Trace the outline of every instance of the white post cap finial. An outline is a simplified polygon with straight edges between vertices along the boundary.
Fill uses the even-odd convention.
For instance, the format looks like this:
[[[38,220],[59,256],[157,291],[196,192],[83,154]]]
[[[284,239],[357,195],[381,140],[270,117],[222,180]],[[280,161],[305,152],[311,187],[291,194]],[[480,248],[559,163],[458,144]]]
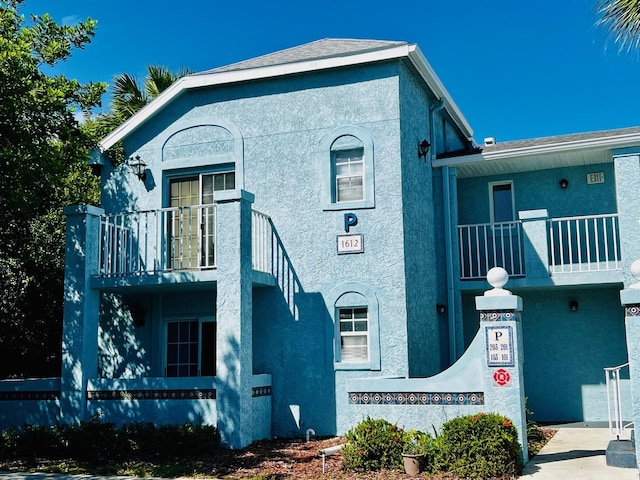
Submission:
[[[504,268],[500,267],[492,267],[488,272],[486,277],[488,282],[493,288],[484,292],[484,296],[508,296],[513,294],[509,291],[502,288],[508,281],[509,277],[508,272]]]
[[[640,289],[640,260],[636,260],[631,264],[630,271],[631,273],[634,277],[636,279],[636,283],[633,284],[628,288],[633,289]]]

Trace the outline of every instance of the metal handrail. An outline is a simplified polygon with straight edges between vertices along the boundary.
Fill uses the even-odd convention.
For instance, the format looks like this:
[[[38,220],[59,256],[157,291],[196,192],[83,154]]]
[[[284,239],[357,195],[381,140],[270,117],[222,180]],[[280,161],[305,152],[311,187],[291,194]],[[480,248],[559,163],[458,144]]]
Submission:
[[[622,408],[620,382],[620,370],[628,366],[628,362],[618,366],[604,368],[606,381],[607,400],[608,412],[608,420],[610,435],[616,435],[618,440],[626,428],[632,424],[623,425],[622,412]],[[613,408],[613,416],[612,413],[612,406]]]

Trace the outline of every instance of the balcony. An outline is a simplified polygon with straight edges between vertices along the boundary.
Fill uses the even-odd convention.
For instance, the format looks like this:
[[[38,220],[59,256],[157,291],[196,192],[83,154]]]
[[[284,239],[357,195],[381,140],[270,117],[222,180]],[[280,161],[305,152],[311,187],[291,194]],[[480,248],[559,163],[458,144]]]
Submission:
[[[214,279],[218,262],[217,249],[217,236],[221,228],[218,224],[218,204],[165,208],[157,210],[100,215],[98,271],[94,276],[102,280],[101,284],[120,284],[109,280],[129,278],[154,277],[160,278],[172,275],[177,278],[205,278]],[[252,232],[251,246],[253,271],[272,276],[273,254],[281,255],[281,250],[269,216],[253,210],[251,214]]]
[[[586,276],[592,273],[619,272],[621,267],[619,228],[617,214],[581,216],[548,219],[546,210],[520,212],[520,220],[506,223],[463,225],[458,226],[458,239],[460,251],[460,280],[483,280],[491,267],[498,266],[505,268],[513,279],[526,279],[523,284],[545,285],[549,284],[591,282]],[[568,274],[574,274],[571,279]]]

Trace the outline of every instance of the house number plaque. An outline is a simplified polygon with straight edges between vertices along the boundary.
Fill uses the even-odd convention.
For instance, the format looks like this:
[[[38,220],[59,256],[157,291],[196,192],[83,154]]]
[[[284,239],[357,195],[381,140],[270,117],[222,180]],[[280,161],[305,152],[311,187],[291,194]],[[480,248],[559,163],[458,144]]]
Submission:
[[[364,251],[363,234],[349,234],[345,235],[337,235],[337,254],[344,254],[363,253]]]
[[[512,326],[486,326],[486,344],[487,364],[489,367],[502,366],[514,366],[513,337]]]

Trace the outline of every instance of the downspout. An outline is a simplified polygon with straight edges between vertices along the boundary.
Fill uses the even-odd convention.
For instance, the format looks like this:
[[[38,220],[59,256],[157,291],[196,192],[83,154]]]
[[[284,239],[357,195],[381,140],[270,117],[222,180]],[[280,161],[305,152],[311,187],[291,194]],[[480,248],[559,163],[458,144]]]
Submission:
[[[442,173],[443,198],[445,242],[446,280],[447,290],[447,311],[449,331],[449,352],[450,364],[453,364],[457,359],[457,336],[455,302],[455,290],[454,271],[452,259],[453,231],[451,221],[450,184],[449,166],[442,166]],[[445,107],[445,99],[441,98],[438,104],[430,110],[429,122],[431,139],[431,157],[432,161],[436,159],[436,143],[437,137],[434,131],[435,119],[435,114]]]

